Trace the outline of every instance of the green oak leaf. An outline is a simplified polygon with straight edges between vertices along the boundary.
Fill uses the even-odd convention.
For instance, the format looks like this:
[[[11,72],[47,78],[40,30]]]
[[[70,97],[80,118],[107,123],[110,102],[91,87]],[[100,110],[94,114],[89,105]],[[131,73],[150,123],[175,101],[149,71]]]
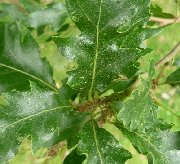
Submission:
[[[54,91],[56,91],[56,87],[54,81],[52,77],[52,71],[47,61],[46,61],[40,57],[40,51],[39,47],[37,43],[33,38],[28,30],[24,32],[18,25],[9,23],[0,23],[0,50],[1,48],[0,55],[0,92],[4,91],[3,92],[14,89],[26,90],[29,86],[29,80],[34,81],[35,81],[42,86],[44,86]]]
[[[100,92],[104,91],[113,80],[118,78],[120,74],[130,78],[137,70],[137,60],[142,56],[149,52],[149,49],[145,49],[141,47],[141,43],[161,30],[155,29],[143,28],[150,16],[149,9],[149,0],[136,1],[128,0],[112,0],[114,1],[104,0],[95,1],[87,0],[66,0],[67,9],[72,19],[80,30],[81,32],[80,36],[66,38],[54,37],[55,42],[56,42],[61,53],[71,61],[76,62],[79,67],[75,70],[68,71],[69,78],[67,83],[73,88],[77,89],[85,94],[89,93],[89,97],[92,97],[95,91]]]
[[[130,130],[130,131],[133,130],[137,129],[140,131],[144,131],[149,128],[153,126],[157,119],[157,107],[154,103],[150,93],[151,82],[154,71],[153,65],[151,62],[149,70],[149,80],[147,80],[141,79],[142,85],[137,89],[126,99],[122,108],[118,114],[117,117],[119,121],[123,121],[124,126]]]
[[[131,158],[131,154],[126,150],[122,148],[118,141],[109,133],[105,130],[101,128],[99,128],[97,124],[92,120],[87,124],[84,127],[80,133],[80,137],[81,139],[78,144],[77,151],[78,149],[79,154],[84,154],[86,155],[86,159],[84,162],[84,163],[89,164],[119,164],[126,163],[124,162],[130,158]]]
[[[150,129],[147,133],[144,133],[136,131],[130,131],[119,124],[117,124],[117,126],[121,131],[132,143],[139,152],[145,155],[147,155],[149,162],[149,163],[158,164],[179,164],[180,162],[180,132],[170,132],[170,126],[164,125],[159,120],[159,125],[156,125],[154,129]]]
[[[172,85],[172,86],[179,85],[180,85],[180,68],[178,69],[167,77],[166,83]]]
[[[21,91],[25,90],[30,89],[29,81],[24,78],[24,75],[21,74],[12,70],[13,71],[3,68],[5,67],[0,66],[0,92],[5,92],[9,90],[16,89],[20,91]]]
[[[147,129],[152,126],[157,118],[156,113],[157,111],[157,107],[154,103],[151,97],[149,90],[150,85],[149,85],[147,81],[143,80],[142,79],[143,85],[143,91],[142,89],[138,89],[133,92],[132,95],[125,100],[123,107],[120,111],[117,117],[119,119],[117,120],[122,120],[124,125],[130,130],[138,129],[140,131],[145,131],[145,129]]]
[[[78,140],[77,135],[83,126],[90,118],[88,114],[78,114],[75,112],[73,112],[70,105],[63,101],[63,98],[59,95],[51,91],[39,88],[36,84],[32,84],[32,88],[31,91],[21,92],[14,92],[6,93],[2,94],[7,103],[0,106],[0,158],[1,164],[13,157],[17,151],[20,144],[23,138],[30,136],[32,140],[32,148],[35,153],[39,148],[44,147],[49,147],[63,140],[69,140],[68,145],[74,146]]]
[[[29,26],[33,28],[36,28],[48,25],[51,25],[52,29],[56,31],[58,31],[62,26],[68,16],[68,14],[66,8],[62,4],[57,2],[58,3],[53,3],[47,6],[43,9],[37,10],[29,14],[27,19],[28,23],[28,27]]]

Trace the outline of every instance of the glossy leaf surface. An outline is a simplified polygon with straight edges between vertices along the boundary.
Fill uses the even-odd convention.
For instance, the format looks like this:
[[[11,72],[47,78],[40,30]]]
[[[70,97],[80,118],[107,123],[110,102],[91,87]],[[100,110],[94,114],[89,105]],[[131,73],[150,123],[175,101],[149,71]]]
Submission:
[[[79,36],[72,38],[62,38],[56,37],[54,38],[60,50],[68,59],[77,63],[78,68],[69,72],[68,84],[74,89],[78,89],[86,94],[89,93],[89,97],[91,97],[95,91],[101,92],[105,90],[108,85],[121,74],[127,77],[131,77],[137,70],[136,63],[139,58],[150,51],[140,47],[142,41],[150,37],[155,34],[157,30],[143,28],[149,17],[149,0],[137,1],[124,0],[120,1],[115,1],[103,0],[97,1],[71,0],[67,0],[66,5],[69,13],[72,19],[80,30],[82,32]]]
[[[8,23],[0,23],[0,50],[1,48],[0,55],[0,82],[1,89],[0,91],[6,91],[14,89],[19,89],[20,86],[22,91],[29,87],[29,84],[27,87],[27,82],[28,84],[30,79],[31,80],[35,81],[42,86],[45,86],[52,90],[56,91],[56,87],[52,77],[52,72],[50,67],[46,61],[40,57],[40,51],[38,45],[31,35],[29,31],[28,30],[25,32],[20,28],[17,25]],[[16,80],[15,78],[16,75]]]
[[[32,140],[32,147],[34,152],[43,147],[49,147],[61,141],[66,139],[70,141],[69,145],[74,145],[76,141],[76,137],[79,131],[83,126],[85,122],[89,120],[89,116],[86,114],[78,114],[78,115],[74,112],[72,112],[70,105],[64,102],[62,98],[59,95],[47,90],[43,90],[33,84],[32,86],[32,90],[27,92],[14,92],[2,94],[6,101],[6,104],[0,106],[1,115],[0,116],[0,161],[4,162],[10,159],[14,156],[17,151],[19,145],[24,137],[30,136]]]
[[[78,145],[77,149],[80,154],[84,154],[86,155],[86,159],[84,162],[87,164],[118,164],[123,163],[130,158],[131,158],[131,154],[120,146],[118,141],[109,133],[105,130],[101,128],[100,129],[94,121],[89,122],[91,123],[86,124],[81,132],[80,137],[81,139]]]
[[[137,149],[139,152],[147,156],[149,160],[149,163],[160,164],[176,164],[180,163],[180,134],[179,132],[173,133],[169,131],[170,126],[164,125],[160,123],[158,126],[157,124],[155,129],[153,129],[153,128],[146,133],[142,133],[137,131],[131,131],[131,132],[124,128],[123,126],[119,125],[118,126],[121,131],[132,143]]]

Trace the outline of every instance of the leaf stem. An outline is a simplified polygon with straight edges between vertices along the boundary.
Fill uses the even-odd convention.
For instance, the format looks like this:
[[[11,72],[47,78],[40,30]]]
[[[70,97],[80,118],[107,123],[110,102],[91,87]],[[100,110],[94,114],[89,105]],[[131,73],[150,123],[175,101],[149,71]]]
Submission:
[[[178,42],[171,50],[167,55],[166,55],[159,61],[155,64],[155,67],[158,68],[163,65],[171,61],[176,55],[180,49],[180,42]]]

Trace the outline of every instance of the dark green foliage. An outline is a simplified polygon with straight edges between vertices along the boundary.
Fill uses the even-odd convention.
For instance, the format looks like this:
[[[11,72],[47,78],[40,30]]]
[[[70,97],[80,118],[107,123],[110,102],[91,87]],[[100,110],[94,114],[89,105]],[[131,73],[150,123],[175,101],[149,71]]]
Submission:
[[[151,50],[143,45],[143,41],[155,35],[161,31],[161,28],[147,28],[146,25],[150,16],[150,0],[66,0],[66,6],[60,3],[54,3],[44,6],[36,0],[32,1],[28,0],[20,0],[19,5],[0,4],[0,108],[0,163],[6,163],[15,156],[22,140],[27,137],[32,140],[32,149],[34,153],[40,148],[45,147],[50,148],[61,141],[67,140],[67,148],[72,149],[64,161],[65,164],[78,164],[82,163],[93,164],[123,164],[132,157],[130,150],[126,150],[113,135],[104,129],[103,125],[107,122],[116,125],[126,138],[129,139],[138,152],[147,156],[150,162],[157,164],[179,164],[180,136],[178,132],[174,133],[170,132],[171,126],[165,123],[157,118],[157,111],[158,107],[155,103],[151,93],[152,82],[154,73],[154,67],[151,63],[148,77],[144,77],[139,80],[141,73],[139,69],[139,59]],[[52,76],[52,70],[45,58],[41,58],[41,43],[44,41],[48,45],[56,43],[61,54],[69,60],[67,74],[67,78],[63,80],[60,88],[57,88]],[[179,76],[180,72],[179,69],[168,77],[166,83],[173,85],[179,85]],[[156,14],[163,11],[157,6],[151,6],[151,10]],[[73,36],[70,35],[74,32]]]

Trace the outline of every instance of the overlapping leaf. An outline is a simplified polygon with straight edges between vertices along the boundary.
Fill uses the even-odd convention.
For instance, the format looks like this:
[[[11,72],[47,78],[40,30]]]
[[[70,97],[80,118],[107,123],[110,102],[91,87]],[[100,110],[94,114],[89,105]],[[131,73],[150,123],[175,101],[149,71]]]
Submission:
[[[32,141],[32,145],[33,151],[35,151],[42,147],[46,146],[48,147],[53,145],[61,141],[66,139],[70,141],[70,144],[75,144],[77,134],[84,124],[90,117],[86,114],[77,114],[72,112],[71,108],[67,103],[63,101],[63,98],[59,95],[47,90],[43,90],[36,86],[37,85],[32,85],[32,90],[25,92],[14,92],[2,94],[7,102],[6,105],[1,105],[0,108],[0,159],[1,163],[3,163],[14,156],[17,151],[19,145],[21,141],[24,137],[31,136]]]
[[[31,35],[29,31],[23,32],[22,33],[22,28],[21,28],[15,24],[7,23],[0,23],[0,50],[1,48],[0,55],[0,92],[15,89],[19,89],[23,90],[27,89],[29,86],[28,84],[30,79],[31,80],[38,82],[40,85],[45,86],[52,90],[56,90],[55,84],[52,78],[52,72],[50,68],[50,67],[46,61],[40,58],[40,55],[39,48],[36,42]]]
[[[77,69],[69,72],[69,77],[68,84],[73,88],[79,89],[87,95],[88,92],[91,97],[95,91],[103,92],[110,83],[121,74],[127,77],[132,76],[136,71],[136,61],[142,56],[150,51],[139,47],[142,41],[155,34],[156,30],[143,28],[144,24],[148,21],[149,15],[149,0],[137,1],[125,0],[119,1],[99,0],[101,1],[67,0],[66,5],[69,13],[72,19],[81,31],[81,35],[73,38],[60,38],[56,37],[54,38],[60,50],[68,59],[77,63],[78,67]]]
[[[92,120],[87,124],[84,127],[80,134],[80,137],[81,139],[78,145],[77,149],[80,154],[85,154],[86,156],[86,158],[85,163],[90,164],[116,164],[123,163],[130,158],[131,158],[131,154],[120,146],[118,141],[109,133],[105,130],[101,128],[99,128],[97,124]]]
[[[139,152],[147,156],[149,160],[149,163],[158,164],[179,164],[180,162],[180,134],[179,132],[173,133],[169,131],[170,127],[159,122],[154,129],[150,129],[147,133],[143,133],[136,131],[131,131],[131,132],[120,125],[117,125],[121,131],[132,143],[137,149]]]

